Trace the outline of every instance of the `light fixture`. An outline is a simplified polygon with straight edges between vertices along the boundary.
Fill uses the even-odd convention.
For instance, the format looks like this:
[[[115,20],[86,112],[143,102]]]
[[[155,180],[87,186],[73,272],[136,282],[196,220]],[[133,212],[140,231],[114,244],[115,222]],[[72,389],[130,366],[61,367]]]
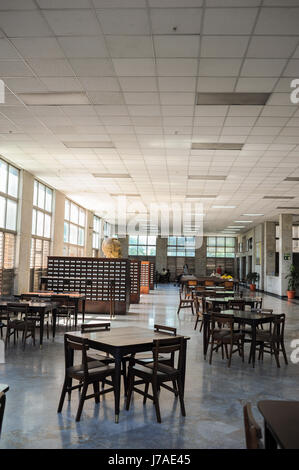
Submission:
[[[265,105],[267,102],[271,94],[269,93],[258,93],[226,92],[212,92],[198,92],[197,95],[197,99],[196,104],[199,105]]]
[[[215,198],[218,196],[216,195],[185,195],[186,199],[210,199]]]
[[[70,141],[62,143],[68,148],[115,148],[115,146],[113,142],[107,141]]]
[[[292,196],[264,196],[263,199],[275,199],[273,200],[280,199],[293,199],[296,197]]]
[[[81,92],[54,92],[56,93],[49,92],[44,93],[19,93],[18,96],[26,105],[35,106],[39,106],[43,105],[50,106],[73,105],[89,105],[90,103],[85,93]]]
[[[237,229],[246,228],[244,227],[246,226],[230,226],[226,227],[229,228],[232,229],[230,228]]]
[[[233,222],[238,223],[252,223],[252,221],[246,220],[236,220]]]
[[[232,209],[237,207],[234,205],[213,205],[212,208],[217,209]]]
[[[299,177],[287,177],[283,180],[286,181],[299,181]]]
[[[254,213],[245,213],[241,215],[244,215],[242,216],[257,217],[264,216],[264,214]]]
[[[227,176],[219,175],[188,175],[188,179],[191,180],[226,180]]]
[[[201,143],[193,142],[191,146],[191,150],[242,150],[243,146],[243,144],[235,143]]]
[[[299,210],[299,207],[293,206],[294,207],[290,207],[278,206],[277,209],[288,210]]]
[[[128,179],[132,177],[128,174],[120,174],[114,173],[116,174],[110,173],[92,173],[92,174],[95,178],[112,179]]]

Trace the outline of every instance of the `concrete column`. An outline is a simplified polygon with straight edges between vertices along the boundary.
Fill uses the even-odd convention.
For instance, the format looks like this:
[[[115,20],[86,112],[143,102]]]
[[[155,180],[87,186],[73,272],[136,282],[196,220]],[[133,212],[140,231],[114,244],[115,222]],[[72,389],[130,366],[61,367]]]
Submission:
[[[206,276],[207,258],[207,237],[202,237],[202,242],[201,246],[195,249],[195,275],[198,276]]]
[[[286,295],[287,288],[288,282],[285,278],[286,274],[288,274],[292,261],[293,256],[292,253],[292,228],[293,216],[290,214],[280,214],[279,217],[280,232],[279,245],[279,268],[280,290],[280,295],[282,296]],[[290,259],[286,260],[284,258],[286,254],[290,254]]]
[[[15,293],[20,294],[29,290],[30,276],[30,256],[31,246],[32,224],[33,196],[34,176],[25,171],[22,171],[21,185],[19,205],[17,238],[16,243],[16,272],[17,274],[15,280]]]
[[[88,210],[86,212],[86,221],[85,240],[85,256],[88,257],[92,257],[92,249],[93,229],[93,219],[94,213]]]
[[[128,258],[129,239],[129,238],[128,234],[126,237],[124,237],[118,238],[119,241],[121,245],[122,254],[122,258]]]
[[[167,243],[168,239],[167,238],[157,237],[156,242],[156,267],[155,267],[158,272],[161,272],[163,268],[167,269]]]
[[[268,221],[264,223],[264,276],[270,275],[273,276],[275,275],[275,263],[276,241],[276,226],[275,222],[268,222]]]
[[[53,217],[53,232],[52,241],[53,239],[52,248],[52,256],[63,256],[64,238],[64,226],[65,204],[65,195],[62,193],[56,190],[54,194],[55,194],[55,205]]]

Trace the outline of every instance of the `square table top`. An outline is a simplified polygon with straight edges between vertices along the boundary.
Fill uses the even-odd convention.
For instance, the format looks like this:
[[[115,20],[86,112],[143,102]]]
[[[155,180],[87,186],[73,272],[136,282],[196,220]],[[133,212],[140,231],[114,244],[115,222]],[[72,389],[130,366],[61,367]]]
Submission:
[[[120,327],[98,332],[83,332],[85,333],[71,331],[66,333],[70,335],[88,339],[92,342],[96,342],[116,347],[124,347],[145,344],[151,344],[156,339],[168,339],[175,336],[169,333],[157,332],[153,330],[145,328],[127,326],[129,327]],[[184,336],[184,339],[191,339],[187,336]],[[177,337],[181,337],[183,335],[176,335]]]
[[[269,428],[275,439],[283,449],[299,449],[299,435],[298,431],[299,425],[299,401],[266,400],[258,401],[258,408],[263,416],[268,428]]]

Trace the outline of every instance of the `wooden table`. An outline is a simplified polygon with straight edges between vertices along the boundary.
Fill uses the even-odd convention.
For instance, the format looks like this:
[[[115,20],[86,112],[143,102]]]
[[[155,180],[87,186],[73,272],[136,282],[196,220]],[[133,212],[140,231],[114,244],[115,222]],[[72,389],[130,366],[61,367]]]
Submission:
[[[29,312],[37,314],[40,316],[40,346],[42,347],[43,342],[44,324],[44,318],[47,313],[52,312],[53,322],[53,326],[52,330],[53,338],[55,337],[56,327],[56,311],[57,303],[53,302],[26,301],[19,301],[20,305],[25,303],[29,306],[28,308]],[[17,303],[19,302],[6,301],[0,300],[0,311],[6,310],[7,304],[12,303]]]
[[[268,323],[275,318],[275,314],[271,315],[268,314],[266,315],[252,311],[232,310],[224,310],[221,312],[217,312],[217,315],[232,315],[237,323],[245,325],[246,324],[251,326],[251,351],[250,353],[252,361],[252,366],[255,367],[256,349],[256,327],[260,324]],[[211,312],[205,312],[203,315],[203,349],[204,359],[206,359],[207,352],[209,343],[210,329]]]
[[[141,352],[151,351],[153,347],[153,339],[169,339],[171,335],[144,328],[136,327],[121,327],[119,328],[114,328],[108,331],[102,332],[93,332],[89,333],[73,332],[65,333],[70,335],[82,338],[87,338],[91,348],[111,354],[115,359],[115,372],[116,376],[115,385],[115,422],[118,423],[119,419],[120,387],[122,358],[126,355]],[[183,384],[183,394],[184,392],[185,375],[186,365],[186,357],[187,341],[190,337],[184,337],[183,362],[183,374],[182,378]]]
[[[249,305],[252,309],[253,308],[256,301],[256,299],[252,297],[246,297],[238,298],[230,296],[226,296],[228,297],[206,297],[205,299],[207,304],[210,304],[212,308],[216,307],[220,305],[228,305],[230,301],[240,301],[240,302],[244,301],[245,305]]]
[[[9,390],[9,386],[5,384],[0,383],[0,393],[3,393],[1,392],[5,393]]]
[[[75,322],[75,326],[77,326],[78,313],[79,309],[79,303],[81,300],[82,304],[82,321],[84,324],[85,312],[85,307],[86,299],[84,295],[82,294],[77,293],[73,292],[67,293],[60,293],[41,291],[43,292],[31,292],[23,293],[21,296],[23,299],[35,297],[48,297],[46,298],[57,297],[59,301],[60,300],[69,300],[73,302],[75,307],[74,312]]]
[[[298,431],[299,427],[299,401],[286,401],[264,400],[258,402],[258,408],[264,418],[265,434],[265,449],[276,449],[278,444],[283,449],[299,449],[299,435]]]

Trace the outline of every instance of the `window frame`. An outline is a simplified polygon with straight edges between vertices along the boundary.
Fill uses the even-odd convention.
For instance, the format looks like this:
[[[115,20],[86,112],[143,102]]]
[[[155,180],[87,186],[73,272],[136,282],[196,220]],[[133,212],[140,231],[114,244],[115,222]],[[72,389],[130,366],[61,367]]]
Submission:
[[[0,191],[0,195],[4,200],[4,216],[3,227],[0,227],[0,231],[6,232],[14,234],[17,234],[18,219],[19,211],[19,202],[20,180],[20,171],[18,168],[6,161],[2,158],[0,158],[0,162],[4,164],[7,168],[6,172],[6,176],[5,191]],[[15,229],[7,228],[8,201],[13,202],[16,206]],[[9,180],[10,168],[17,171],[17,196],[14,196],[8,193],[9,185]]]
[[[129,256],[140,257],[155,257],[156,255],[157,238],[156,236],[144,235],[137,235],[135,236],[129,235],[128,246],[128,252]],[[145,247],[147,253],[143,254],[139,254],[139,247]],[[130,247],[136,247],[137,249],[137,254],[134,254],[130,253]],[[155,238],[155,244],[149,244],[148,241],[149,237]],[[137,237],[137,243],[130,243],[130,239],[133,237]],[[154,248],[155,250],[155,254],[148,254],[150,248]],[[146,239],[146,243],[142,243],[142,240],[140,243],[140,237],[145,237]]]
[[[69,253],[64,256],[74,256],[69,254],[70,250],[74,250],[76,246],[77,251],[82,248],[84,254],[78,256],[84,256],[85,247],[86,241],[86,224],[87,216],[86,211],[83,207],[69,199],[65,198],[64,223],[64,232],[67,225],[68,227],[68,241],[65,240],[65,232],[63,236],[64,248],[64,252]],[[77,232],[77,243],[71,243],[70,241],[71,227],[75,227]],[[76,207],[78,211],[78,222],[76,223],[71,220],[72,206]],[[83,231],[83,244],[79,244],[80,235],[79,234],[82,229]],[[80,218],[83,213],[84,215],[84,225],[80,224],[81,220]],[[68,204],[68,214],[66,214],[66,208]]]
[[[167,240],[167,256],[170,257],[186,257],[193,258],[195,257],[195,237],[193,236],[170,236]],[[188,245],[186,240],[191,238],[192,239],[192,245]],[[175,245],[174,243],[170,243],[170,239],[175,239]],[[194,254],[190,255],[191,254],[187,254],[188,250],[192,251]],[[179,239],[184,239],[183,241],[179,243]],[[172,249],[174,254],[170,254]]]

